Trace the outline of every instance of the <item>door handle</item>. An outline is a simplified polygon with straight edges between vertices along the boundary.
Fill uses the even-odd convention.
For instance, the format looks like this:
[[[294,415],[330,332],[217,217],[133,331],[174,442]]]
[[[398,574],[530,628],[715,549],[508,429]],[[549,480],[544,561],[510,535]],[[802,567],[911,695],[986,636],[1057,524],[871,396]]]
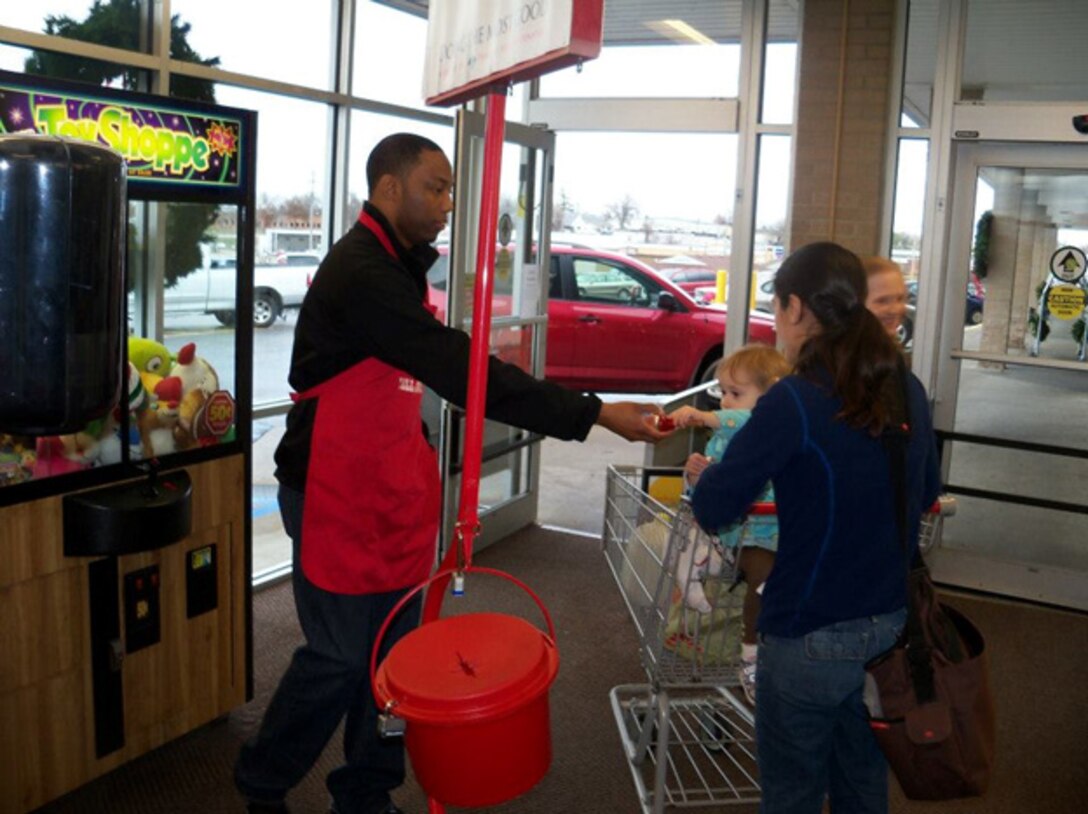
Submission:
[[[578,320],[579,322],[586,323],[595,324],[601,321],[599,317],[591,314],[592,315],[584,315],[579,317]]]

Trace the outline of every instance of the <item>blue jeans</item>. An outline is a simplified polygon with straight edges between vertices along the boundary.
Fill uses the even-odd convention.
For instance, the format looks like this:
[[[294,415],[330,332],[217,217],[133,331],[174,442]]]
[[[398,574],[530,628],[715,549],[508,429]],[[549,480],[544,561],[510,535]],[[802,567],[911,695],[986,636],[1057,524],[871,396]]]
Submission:
[[[328,774],[327,786],[341,814],[366,814],[382,810],[390,801],[388,792],[403,783],[406,771],[401,738],[381,739],[377,732],[378,709],[369,688],[369,657],[379,628],[406,590],[378,594],[346,595],[327,592],[310,583],[302,573],[301,560],[303,494],[282,486],[279,491],[280,508],[287,534],[292,538],[294,555],[293,586],[296,609],[306,643],[297,649],[268,707],[258,733],[242,747],[235,769],[235,782],[242,794],[251,800],[273,803],[283,800],[287,791],[299,783],[313,766],[343,718],[345,722],[343,746],[345,763]],[[419,623],[420,599],[410,602],[385,634],[381,659],[394,643]]]
[[[865,662],[893,646],[904,626],[906,609],[887,614],[839,622],[792,639],[761,634],[756,677],[756,736],[762,791],[761,814],[819,814],[827,796],[832,814],[887,814],[888,805],[888,766],[868,725],[862,698]]]

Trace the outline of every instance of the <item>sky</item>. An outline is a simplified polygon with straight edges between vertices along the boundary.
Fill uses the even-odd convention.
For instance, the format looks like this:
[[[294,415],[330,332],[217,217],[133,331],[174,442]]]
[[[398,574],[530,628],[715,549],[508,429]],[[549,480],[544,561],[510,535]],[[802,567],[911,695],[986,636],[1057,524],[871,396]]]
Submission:
[[[583,212],[597,215],[628,195],[635,201],[641,216],[709,221],[731,214],[736,174],[737,134],[651,133],[560,133],[557,140],[554,196],[565,194]],[[306,44],[327,42],[332,23],[333,0],[309,0],[302,15],[297,0],[262,0],[262,15],[253,15],[250,3],[226,0],[172,0],[171,11],[192,26],[188,42],[202,57],[219,56],[224,69],[303,85],[329,87],[327,64],[320,49]],[[600,59],[543,78],[542,96],[736,97],[738,91],[739,47],[731,45],[608,48]],[[216,90],[220,104],[259,109],[258,196],[281,198],[322,191],[327,156],[295,149],[299,122],[322,128],[328,126],[325,105],[222,86]],[[361,3],[356,26],[358,45],[352,71],[362,96],[423,109],[421,93],[426,21],[375,3]],[[762,148],[765,158],[758,184],[757,224],[782,222],[788,209],[789,139],[767,136]],[[769,48],[763,121],[788,123],[793,107],[795,46],[788,44]],[[900,175],[896,230],[920,233],[924,193],[924,152],[905,150]],[[39,31],[46,12],[84,18],[90,0],[39,0],[31,3],[5,3],[4,24]],[[365,152],[382,134],[382,117],[357,114],[360,134],[353,134],[352,152]],[[20,71],[27,51],[0,46],[0,67]],[[365,192],[360,161],[349,167],[349,189],[359,195]],[[520,117],[520,101],[508,100],[508,118]],[[403,54],[415,52],[419,59],[405,60]],[[407,65],[407,69],[389,70],[390,65]]]

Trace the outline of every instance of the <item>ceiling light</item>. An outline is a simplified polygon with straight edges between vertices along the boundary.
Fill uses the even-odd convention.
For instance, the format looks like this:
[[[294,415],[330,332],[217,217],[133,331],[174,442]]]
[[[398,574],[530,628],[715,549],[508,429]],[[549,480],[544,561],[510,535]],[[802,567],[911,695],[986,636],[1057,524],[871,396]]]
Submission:
[[[704,45],[712,45],[716,44],[713,40],[683,20],[675,19],[664,19],[645,22],[647,27],[671,39],[684,43],[692,42]]]

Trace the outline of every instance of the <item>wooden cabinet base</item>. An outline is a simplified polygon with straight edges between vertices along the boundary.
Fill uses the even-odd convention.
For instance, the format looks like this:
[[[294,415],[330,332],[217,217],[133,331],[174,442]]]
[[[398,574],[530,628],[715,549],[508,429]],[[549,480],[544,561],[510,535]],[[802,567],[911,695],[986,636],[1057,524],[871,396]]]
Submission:
[[[186,467],[193,481],[192,533],[185,539],[157,550],[108,558],[63,556],[62,495],[0,509],[0,725],[0,812],[23,814],[159,746],[221,716],[246,700],[247,519],[243,454]]]

